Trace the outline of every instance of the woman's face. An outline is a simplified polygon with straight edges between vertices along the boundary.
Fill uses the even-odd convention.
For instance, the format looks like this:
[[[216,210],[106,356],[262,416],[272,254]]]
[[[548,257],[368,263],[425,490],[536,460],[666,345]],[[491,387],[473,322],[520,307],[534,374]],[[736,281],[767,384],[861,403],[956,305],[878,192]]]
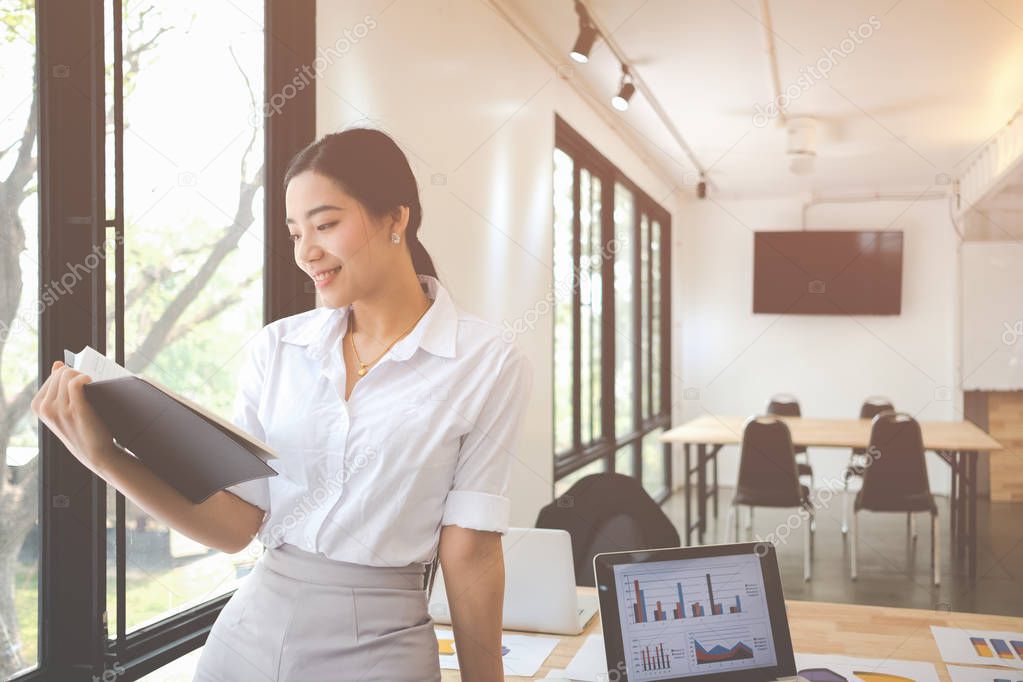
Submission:
[[[397,232],[404,239],[404,229],[407,222],[407,209],[398,212],[399,220],[392,214],[378,220],[373,219],[362,204],[342,190],[330,178],[307,170],[297,175],[289,182],[286,192],[287,227],[293,244],[296,264],[313,280],[325,306],[333,308],[343,307],[375,290],[382,278],[396,271],[405,248],[399,248],[390,241],[390,233]]]

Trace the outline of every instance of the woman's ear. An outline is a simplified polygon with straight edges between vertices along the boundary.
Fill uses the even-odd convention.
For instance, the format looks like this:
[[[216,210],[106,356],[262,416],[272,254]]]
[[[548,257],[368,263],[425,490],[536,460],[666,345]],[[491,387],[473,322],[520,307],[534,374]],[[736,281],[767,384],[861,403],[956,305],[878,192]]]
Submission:
[[[408,224],[410,214],[410,210],[408,206],[398,205],[390,211],[388,215],[391,222],[390,231],[403,235]]]

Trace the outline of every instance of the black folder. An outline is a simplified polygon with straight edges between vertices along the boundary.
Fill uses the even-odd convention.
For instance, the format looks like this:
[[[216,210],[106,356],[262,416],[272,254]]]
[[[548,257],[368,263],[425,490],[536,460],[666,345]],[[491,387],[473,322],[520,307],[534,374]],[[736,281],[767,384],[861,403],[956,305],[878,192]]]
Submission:
[[[141,460],[160,477],[194,503],[199,503],[228,486],[250,480],[278,475],[265,461],[277,456],[270,447],[253,437],[245,437],[237,427],[219,424],[214,416],[200,412],[143,377],[133,375],[90,382],[84,386],[86,399],[109,428],[117,444]]]

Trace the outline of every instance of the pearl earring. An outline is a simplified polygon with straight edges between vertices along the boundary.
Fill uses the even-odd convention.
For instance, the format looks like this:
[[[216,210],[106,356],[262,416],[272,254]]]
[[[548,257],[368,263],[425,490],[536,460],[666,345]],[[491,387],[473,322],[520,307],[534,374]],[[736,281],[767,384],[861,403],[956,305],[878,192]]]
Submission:
[[[393,244],[399,244],[400,242],[400,237],[398,233],[392,233],[391,236],[391,240]]]

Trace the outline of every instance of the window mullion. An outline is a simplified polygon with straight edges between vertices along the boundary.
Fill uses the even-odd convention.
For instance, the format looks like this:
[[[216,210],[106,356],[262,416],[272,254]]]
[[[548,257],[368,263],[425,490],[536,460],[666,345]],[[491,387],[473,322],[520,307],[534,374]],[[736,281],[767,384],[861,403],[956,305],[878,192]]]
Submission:
[[[104,95],[104,1],[86,0],[70,3],[57,0],[37,0],[37,75],[39,106],[40,291],[70,274],[82,281],[59,295],[40,312],[39,379],[46,380],[54,360],[63,358],[64,349],[76,351],[89,344],[102,352],[106,346],[105,326],[96,322],[105,319],[105,268],[88,266],[98,253],[102,253],[106,232],[104,153],[105,120]],[[67,451],[62,442],[47,429],[41,427],[42,491],[39,504],[42,529],[41,633],[40,660],[48,678],[65,680],[90,679],[94,670],[102,670],[105,645],[103,618],[105,607],[105,485]]]

